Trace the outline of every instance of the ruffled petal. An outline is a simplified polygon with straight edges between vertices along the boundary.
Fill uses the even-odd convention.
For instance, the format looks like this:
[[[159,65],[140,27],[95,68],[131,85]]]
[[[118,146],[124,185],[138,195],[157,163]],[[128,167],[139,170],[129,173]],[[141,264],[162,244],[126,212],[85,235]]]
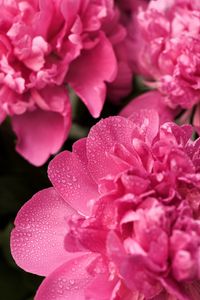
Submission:
[[[139,135],[138,131],[135,126],[134,123],[129,120],[122,117],[109,117],[108,119],[102,120],[91,129],[87,139],[87,144],[88,168],[93,177],[97,182],[105,176],[118,174],[120,171],[124,170],[124,165],[115,163],[107,154],[110,152],[116,143],[121,144],[127,148],[131,153],[132,145],[131,146],[134,129],[137,137]]]

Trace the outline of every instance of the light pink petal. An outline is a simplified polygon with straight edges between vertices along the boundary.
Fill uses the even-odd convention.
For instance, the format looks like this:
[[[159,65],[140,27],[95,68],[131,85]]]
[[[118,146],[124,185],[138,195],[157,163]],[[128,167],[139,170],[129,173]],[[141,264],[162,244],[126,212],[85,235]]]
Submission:
[[[132,136],[135,129],[133,122],[125,118],[121,117],[109,117],[97,123],[90,131],[87,140],[87,148],[88,164],[88,168],[93,177],[97,182],[103,177],[109,175],[114,175],[119,173],[124,168],[122,164],[118,164],[113,161],[107,153],[109,153],[116,143],[121,144],[131,151]]]
[[[153,109],[157,110],[158,113],[160,118],[160,122],[161,124],[165,122],[173,120],[177,113],[177,110],[173,110],[166,106],[164,102],[164,98],[160,92],[156,91],[150,91],[139,96],[134,99],[121,111],[120,115],[125,117],[129,117],[132,113],[137,111],[141,109]]]
[[[36,295],[35,300],[85,300],[85,288],[92,282],[94,278],[87,271],[87,269],[91,263],[98,255],[92,254],[88,254],[75,259],[68,262],[53,272],[50,276],[45,279],[39,288]]]
[[[91,210],[89,205],[91,200],[98,197],[98,191],[97,186],[90,176],[85,165],[75,153],[64,151],[58,155],[50,162],[48,172],[49,177],[53,185],[60,195],[74,208],[82,213],[86,215],[90,214],[90,210]]]
[[[112,46],[107,38],[102,34],[99,43],[95,47],[90,50],[83,50],[81,56],[75,61],[71,64],[70,70],[67,76],[67,80],[72,87],[85,104],[90,112],[94,117],[98,117],[101,111],[105,100],[106,92],[106,87],[105,82],[110,82],[114,80],[116,73],[117,68],[116,61]]]
[[[154,139],[158,133],[160,123],[160,119],[156,109],[141,109],[139,110],[134,112],[130,115],[129,119],[140,128],[141,134],[144,138],[145,142],[146,142],[151,145]]]
[[[11,235],[11,248],[12,254],[17,264],[26,271],[40,275],[48,275],[49,273],[72,257],[72,256],[65,251],[64,246],[64,238],[68,230],[67,221],[67,217],[75,213],[75,212],[57,193],[53,188],[48,188],[38,193],[21,208],[15,220],[15,227]]]
[[[37,166],[44,164],[51,154],[56,153],[60,148],[64,142],[69,131],[71,123],[71,117],[70,108],[69,108],[65,115],[60,114],[55,112],[45,111],[38,109],[34,111],[25,113],[21,115],[17,115],[13,116],[12,121],[13,130],[16,134],[18,139],[16,149],[18,153],[19,153],[31,163]]]

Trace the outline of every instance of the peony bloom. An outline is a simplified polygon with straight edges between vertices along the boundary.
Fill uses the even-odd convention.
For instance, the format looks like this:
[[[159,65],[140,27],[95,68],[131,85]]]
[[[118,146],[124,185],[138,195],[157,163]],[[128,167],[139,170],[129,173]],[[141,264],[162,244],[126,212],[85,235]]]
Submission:
[[[118,65],[126,66],[126,62],[123,63],[123,55],[117,54],[123,52],[121,45],[126,36],[126,30],[120,22],[120,13],[113,0],[107,1],[99,0],[95,1],[47,0],[23,1],[12,1],[0,1],[1,16],[0,21],[0,120],[1,123],[7,115],[11,117],[12,127],[18,138],[17,151],[33,164],[40,165],[46,161],[50,154],[55,153],[62,145],[69,131],[71,120],[71,111],[66,84],[68,84],[82,100],[94,117],[99,117],[106,95],[106,84],[113,81],[117,77],[114,87],[118,89],[118,82],[122,88],[125,81],[118,72]]]
[[[118,116],[102,120],[93,127],[87,137],[76,142],[73,147],[73,152],[65,151],[54,158],[50,163],[48,173],[53,186],[36,194],[31,200],[24,205],[17,215],[11,237],[11,246],[12,254],[18,265],[25,270],[46,277],[36,293],[35,300],[72,300],[136,300],[140,299],[167,300],[197,300],[200,296],[200,220],[200,168],[199,151],[200,139],[195,141],[191,139],[192,127],[188,125],[180,127],[173,123],[165,123],[160,126],[157,113],[152,110],[143,110],[134,114],[129,119]]]
[[[166,104],[173,109],[179,107],[186,109],[190,109],[195,105],[199,103],[200,97],[200,75],[199,71],[200,67],[200,24],[199,20],[200,16],[200,2],[197,0],[192,1],[188,0],[172,0],[168,1],[162,0],[151,0],[146,8],[140,8],[137,17],[137,30],[132,31],[132,42],[135,48],[136,58],[137,72],[144,77],[146,84],[153,88],[158,89],[161,93]]]

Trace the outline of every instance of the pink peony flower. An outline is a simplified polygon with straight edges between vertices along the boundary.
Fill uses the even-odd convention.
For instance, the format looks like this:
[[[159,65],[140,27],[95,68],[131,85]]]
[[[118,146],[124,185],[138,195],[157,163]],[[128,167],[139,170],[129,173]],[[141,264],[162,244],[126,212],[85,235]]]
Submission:
[[[1,16],[0,23],[0,123],[4,120],[7,115],[11,117],[12,126],[18,138],[17,151],[33,164],[40,165],[46,161],[50,154],[55,153],[62,145],[69,131],[71,120],[70,106],[66,84],[70,85],[85,104],[94,117],[98,117],[104,104],[106,93],[106,84],[113,81],[117,75],[117,81],[113,85],[118,88],[118,80],[122,89],[125,81],[118,72],[118,64],[120,70],[122,65],[127,68],[122,56],[119,56],[118,44],[120,49],[126,34],[126,30],[120,22],[120,12],[112,0],[108,1],[99,0],[95,1],[46,0],[38,1],[14,1],[10,1],[0,1]]]
[[[192,1],[188,0],[172,0],[168,1],[162,0],[151,0],[146,8],[141,8],[137,17],[138,25],[137,29],[132,34],[132,42],[135,46],[137,72],[144,76],[146,84],[153,88],[158,89],[164,96],[165,103],[172,108],[181,107],[185,109],[190,109],[199,102],[200,88],[200,76],[199,72],[200,64],[200,31],[199,27],[200,9],[200,2],[197,0]]]
[[[192,127],[188,125],[180,127],[173,123],[165,123],[160,127],[158,114],[152,110],[142,110],[128,119],[118,116],[102,120],[92,128],[87,138],[82,139],[75,143],[72,152],[66,151],[56,156],[50,163],[48,173],[53,186],[38,193],[24,205],[17,215],[11,237],[11,248],[12,254],[18,265],[25,270],[46,277],[36,293],[35,300],[72,300],[127,300],[150,299],[197,300],[200,296],[200,268],[199,264],[200,256],[200,162],[199,158],[200,148],[200,139],[194,141],[190,138],[192,134]]]

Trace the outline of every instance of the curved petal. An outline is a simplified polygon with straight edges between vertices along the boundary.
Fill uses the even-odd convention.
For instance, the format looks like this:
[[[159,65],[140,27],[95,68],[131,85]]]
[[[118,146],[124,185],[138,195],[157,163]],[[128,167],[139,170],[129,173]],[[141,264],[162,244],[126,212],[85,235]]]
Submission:
[[[61,113],[59,110],[59,104],[55,98],[53,94],[52,97],[47,91],[46,96],[51,97],[46,103],[45,101],[40,103],[40,106],[44,105],[44,109],[49,109],[47,110],[39,109],[39,108],[33,111],[27,112],[21,115],[16,115],[12,117],[12,125],[13,129],[16,134],[18,139],[16,149],[19,154],[20,154],[31,163],[37,166],[44,164],[51,154],[56,153],[60,148],[65,140],[70,128],[71,124],[71,110],[67,95],[62,94],[65,98],[64,104],[61,98],[60,100],[60,104],[63,108]],[[47,103],[52,106],[50,108],[46,107]],[[55,92],[57,93],[57,89]]]
[[[143,94],[133,99],[128,105],[124,107],[120,113],[121,116],[128,117],[134,112],[135,112],[141,109],[153,109],[157,110],[158,113],[160,118],[160,124],[164,123],[168,121],[172,121],[175,117],[177,113],[177,110],[173,110],[168,107],[164,102],[164,97],[157,91],[151,91]]]
[[[98,256],[94,254],[88,254],[72,260],[63,265],[53,272],[50,276],[45,279],[39,288],[36,295],[35,300],[78,300],[85,300],[85,289],[92,281],[95,278],[86,271],[92,261]]]
[[[121,144],[131,151],[132,146],[132,136],[135,129],[135,137],[138,137],[138,132],[133,122],[125,118],[117,116],[119,117],[110,117],[100,121],[90,130],[87,140],[87,144],[88,168],[89,171],[97,182],[105,176],[118,174],[122,170],[123,166],[119,164],[114,164],[113,160],[106,154],[111,151],[111,150],[116,143]]]
[[[111,279],[110,273],[108,271],[106,272],[98,275],[88,287],[86,291],[86,299],[105,300],[110,300],[114,299],[114,294],[115,290],[119,284],[119,279],[116,277],[115,277]],[[96,288],[97,286],[98,288],[98,289]]]
[[[74,21],[77,16],[80,5],[81,0],[75,1],[72,0],[68,1],[61,1],[61,10],[62,14],[64,17],[67,24],[67,28],[70,28],[70,25],[71,27]]]
[[[87,138],[82,138],[78,140],[73,144],[72,149],[74,154],[75,153],[84,164],[87,165],[88,162],[87,157],[86,148],[86,144]]]
[[[48,170],[48,174],[51,181],[53,185],[58,192],[71,206],[85,215],[90,215],[90,209],[89,205],[91,200],[98,197],[98,191],[97,186],[90,176],[84,162],[82,162],[78,156],[74,153],[68,151],[64,151],[58,155],[50,162]]]
[[[130,115],[129,119],[134,122],[139,129],[140,127],[141,134],[144,138],[145,142],[146,142],[151,145],[151,144],[158,133],[159,128],[160,124],[160,119],[157,110],[153,109],[141,109],[134,112]]]
[[[72,87],[76,93],[82,100],[89,110],[93,117],[98,117],[101,111],[105,100],[106,92],[106,87],[105,82],[112,82],[116,76],[117,66],[116,59],[113,50],[112,46],[107,38],[102,34],[99,42],[95,47],[89,50],[83,50],[81,56],[72,63],[70,67],[70,70],[67,76],[67,80]]]
[[[12,125],[13,129],[16,134],[18,139],[16,149],[19,154],[20,154],[31,163],[36,166],[40,166],[46,162],[50,155],[55,153],[59,150],[63,143],[69,130],[71,122],[70,116],[68,119],[66,124],[63,116],[59,113],[43,111],[38,109],[38,110],[31,112],[27,112],[22,115],[12,117]]]
[[[15,227],[11,234],[11,252],[17,264],[26,271],[40,275],[48,275],[49,273],[72,257],[72,256],[64,250],[64,240],[65,236],[68,231],[67,222],[67,217],[71,215],[75,212],[57,193],[52,187],[39,192],[21,208],[15,220]]]

